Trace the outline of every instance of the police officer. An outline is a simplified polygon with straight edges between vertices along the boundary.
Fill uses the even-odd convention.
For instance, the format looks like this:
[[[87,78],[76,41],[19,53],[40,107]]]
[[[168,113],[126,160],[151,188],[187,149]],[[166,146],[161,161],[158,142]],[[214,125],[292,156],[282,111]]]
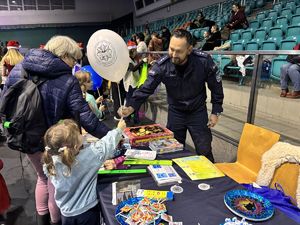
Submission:
[[[154,91],[161,82],[165,84],[167,93],[169,106],[168,111],[168,118],[167,127],[174,132],[174,137],[181,143],[185,144],[187,130],[189,130],[195,146],[197,154],[206,156],[210,160],[214,162],[211,146],[212,136],[210,128],[215,126],[218,121],[218,117],[223,110],[222,106],[224,98],[222,84],[218,70],[210,55],[200,51],[193,50],[193,42],[191,34],[187,31],[182,29],[177,29],[172,35],[169,46],[169,55],[161,58],[153,66],[149,72],[147,80],[141,88],[135,91],[132,97],[125,107],[119,108],[119,114],[126,117],[139,108]],[[205,82],[211,91],[212,112],[208,122],[208,117],[206,105],[206,89]]]

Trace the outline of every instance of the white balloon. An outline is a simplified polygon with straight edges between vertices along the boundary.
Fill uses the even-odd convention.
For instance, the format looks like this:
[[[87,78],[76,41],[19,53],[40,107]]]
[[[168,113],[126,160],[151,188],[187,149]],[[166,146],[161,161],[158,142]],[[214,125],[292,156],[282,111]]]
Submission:
[[[114,32],[106,29],[102,29],[95,32],[90,38],[87,45],[87,56],[91,66],[99,75],[105,79],[109,80],[113,82],[119,82],[125,75],[127,71],[130,60],[129,56],[129,52],[126,44],[120,35]]]

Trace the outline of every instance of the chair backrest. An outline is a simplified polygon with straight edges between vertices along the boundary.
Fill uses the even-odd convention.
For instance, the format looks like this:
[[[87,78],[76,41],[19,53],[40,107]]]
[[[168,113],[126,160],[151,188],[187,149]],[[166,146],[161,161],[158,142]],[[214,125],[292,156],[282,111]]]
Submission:
[[[232,51],[243,51],[244,50],[244,46],[243,42],[239,41],[237,42],[233,42],[232,45],[232,49],[231,47]]]
[[[267,35],[267,33],[265,29],[263,28],[261,29],[257,29],[255,32],[255,38],[259,38],[260,39],[265,40],[265,39]]]
[[[248,41],[252,39],[252,34],[251,30],[246,30],[242,32],[241,39],[246,40],[244,41]]]
[[[261,12],[257,14],[256,17],[257,20],[261,21],[266,18],[265,12]]]
[[[284,16],[280,16],[282,17],[278,17],[276,21],[276,24],[280,26],[288,26],[288,18]]]
[[[246,43],[245,51],[246,50],[258,50],[259,48],[259,44],[256,42],[254,41],[250,41]]]
[[[233,41],[238,41],[240,37],[240,33],[238,32],[231,32],[230,36],[230,40]]]
[[[237,162],[245,166],[253,172],[258,173],[261,167],[261,158],[264,152],[270,149],[279,139],[280,135],[272,131],[251,124],[245,123],[238,147],[237,158]]]
[[[268,29],[269,28],[273,26],[273,20],[270,18],[266,19],[265,18],[262,22],[261,27],[264,28]]]
[[[300,14],[300,6],[297,6],[295,10],[295,14]]]
[[[274,21],[277,17],[278,16],[278,12],[276,10],[273,10],[269,11],[268,19],[269,18],[270,18]]]
[[[283,32],[281,28],[282,27],[272,27],[271,29],[270,27],[269,33],[269,37],[281,37],[283,36]]]
[[[257,20],[254,20],[249,22],[249,27],[255,29],[259,28],[260,24],[261,23]]]
[[[292,16],[291,23],[291,25],[300,25],[300,14],[295,14],[297,15]]]
[[[289,26],[287,29],[286,35],[287,37],[292,36],[296,36],[300,35],[300,26],[298,25],[291,25],[293,26]]]
[[[293,47],[297,44],[297,40],[293,40],[285,39],[286,40],[282,40],[280,46],[280,50],[293,50]]]
[[[268,41],[265,41],[262,43],[261,50],[276,50],[276,46],[277,48],[276,42],[271,40],[266,40]]]
[[[286,58],[281,57],[277,57],[272,60],[271,73],[271,78],[272,78],[279,81],[280,79],[281,72],[280,70],[282,65],[286,64],[287,62],[286,63]]]
[[[284,8],[283,10],[282,8],[281,15],[282,16],[286,16],[287,18],[291,18],[291,17],[293,13],[291,9],[289,8]]]

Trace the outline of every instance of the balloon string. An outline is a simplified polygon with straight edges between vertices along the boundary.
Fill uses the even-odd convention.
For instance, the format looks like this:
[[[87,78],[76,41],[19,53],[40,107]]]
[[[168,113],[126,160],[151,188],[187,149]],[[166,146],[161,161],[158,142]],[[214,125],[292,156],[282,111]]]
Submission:
[[[120,91],[119,83],[117,83],[118,92],[120,104],[121,110],[124,106],[125,108],[125,102],[124,100],[124,105],[122,106],[121,96]],[[120,118],[123,119],[123,116]]]

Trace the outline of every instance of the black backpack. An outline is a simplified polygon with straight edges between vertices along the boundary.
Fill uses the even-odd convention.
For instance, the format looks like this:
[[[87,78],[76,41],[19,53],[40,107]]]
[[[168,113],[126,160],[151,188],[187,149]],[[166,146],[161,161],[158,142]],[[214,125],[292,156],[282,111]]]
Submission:
[[[32,154],[38,151],[43,151],[43,136],[47,129],[42,104],[42,99],[38,87],[47,79],[43,80],[36,76],[30,76],[22,66],[21,71],[23,79],[20,80],[7,89],[3,96],[0,105],[0,114],[7,140],[7,144],[9,148],[20,151],[24,153]]]

